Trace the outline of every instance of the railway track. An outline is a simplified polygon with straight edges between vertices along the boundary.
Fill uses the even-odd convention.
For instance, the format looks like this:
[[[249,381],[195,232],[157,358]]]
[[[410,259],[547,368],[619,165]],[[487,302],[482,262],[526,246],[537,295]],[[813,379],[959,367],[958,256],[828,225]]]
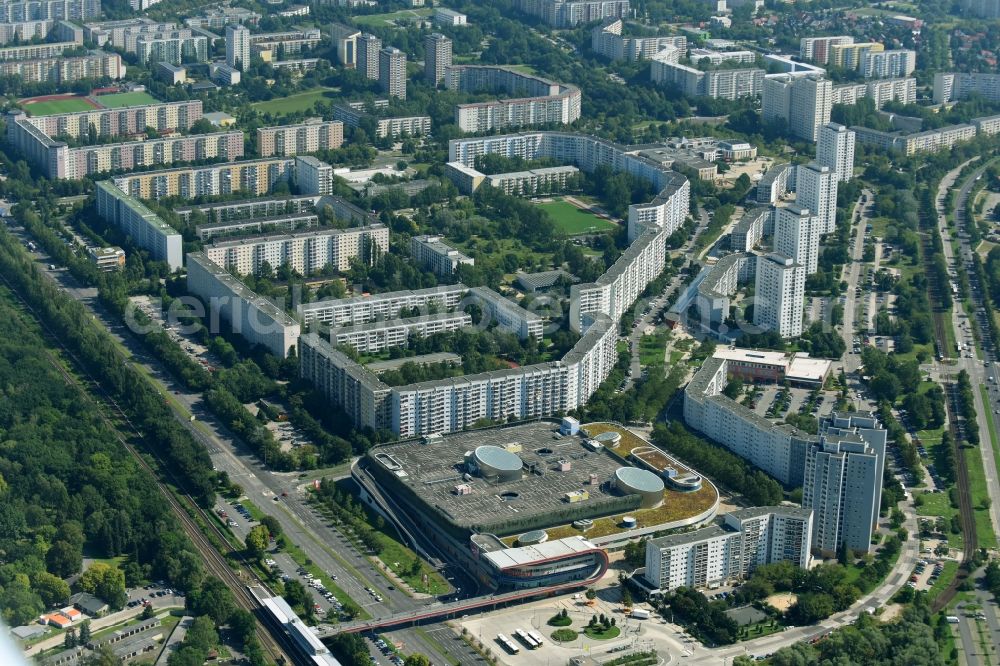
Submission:
[[[85,399],[93,403],[97,413],[115,435],[118,441],[151,477],[205,563],[207,570],[224,581],[232,591],[238,605],[261,619],[264,611],[257,599],[246,589],[249,581],[266,588],[265,584],[254,574],[241,567],[238,571],[234,571],[224,555],[217,550],[171,488],[166,485],[142,454],[122,435],[119,423],[124,423],[135,437],[143,437],[114,399],[91,374],[86,367],[37,314],[34,308],[16,289],[4,275],[0,274],[0,279],[39,323],[46,338],[60,349],[82,374],[80,378],[70,373],[50,349],[42,349],[46,356],[68,384],[78,386]],[[270,626],[264,622],[258,622],[257,635],[259,643],[274,664],[294,664],[298,661],[288,657],[297,653],[287,636],[281,633],[276,637],[264,627]],[[242,555],[231,546],[210,514],[199,506],[189,494],[177,491],[196,514],[200,515],[208,529],[212,531],[227,550],[226,555],[233,555],[241,559]],[[176,488],[183,488],[168,467],[163,466]],[[105,407],[110,407],[119,420],[118,424],[106,414]],[[95,398],[95,393],[103,398],[103,403]],[[293,648],[286,651],[282,644]]]
[[[934,600],[932,607],[935,613],[946,607],[956,595],[959,587],[971,574],[969,565],[977,549],[976,527],[969,483],[968,467],[962,449],[958,426],[959,413],[957,387],[953,379],[943,382],[947,398],[948,428],[955,458],[955,482],[959,497],[959,514],[963,535],[963,559],[954,579]],[[939,280],[931,259],[934,254],[933,234],[937,227],[937,210],[927,211],[921,207],[920,221],[923,228],[921,257],[928,283],[928,294],[931,305],[935,344],[940,357],[950,356],[945,326],[950,326],[951,308],[946,308],[941,295],[947,293],[948,285],[939,284]]]

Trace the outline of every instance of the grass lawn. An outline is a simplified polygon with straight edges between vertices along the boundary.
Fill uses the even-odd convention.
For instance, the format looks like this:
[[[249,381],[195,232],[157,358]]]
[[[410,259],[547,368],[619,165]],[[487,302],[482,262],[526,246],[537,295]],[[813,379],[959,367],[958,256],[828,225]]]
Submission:
[[[987,485],[980,452],[976,446],[963,449],[969,476],[969,483],[977,534],[978,545],[983,548],[994,548],[997,544],[988,508],[982,508],[980,502],[989,501]]]
[[[33,102],[22,106],[30,116],[43,116],[92,110],[94,106],[82,97],[69,97],[65,99]]]
[[[550,215],[557,228],[569,235],[576,235],[591,232],[598,232],[616,227],[613,223],[576,207],[565,201],[558,200],[553,202],[538,204],[540,208]]]
[[[395,21],[407,19],[412,19],[414,20],[431,16],[433,9],[429,8],[423,8],[419,9],[407,9],[389,13],[368,15],[364,16],[355,16],[353,21],[357,24],[363,26],[386,27],[393,25]]]
[[[662,333],[660,334],[644,336],[640,339],[640,364],[649,366],[658,365],[663,365],[664,361],[664,349],[669,333]]]
[[[922,493],[923,503],[917,507],[918,516],[937,517],[943,517],[950,524],[952,517],[958,514],[958,510],[951,506],[948,493],[944,492],[940,493]],[[958,549],[963,548],[963,536],[960,534],[953,534],[948,532],[948,540],[949,546]]]
[[[615,638],[619,636],[621,631],[619,627],[615,626],[610,626],[603,630],[586,627],[584,630],[584,634],[589,638],[596,640],[607,640]]]
[[[563,628],[553,631],[550,635],[553,640],[557,642],[569,642],[575,640],[578,635],[576,631],[572,629]]]
[[[505,67],[509,68],[524,74],[536,74],[537,70],[533,67],[529,65],[523,64],[517,64],[513,65],[505,65]]]
[[[159,100],[146,92],[129,92],[125,93],[117,93],[99,96],[95,98],[100,104],[107,108],[117,108],[159,103]]]
[[[1000,440],[997,433],[995,420],[992,414],[987,407],[985,414],[990,436],[990,443],[993,451],[994,463],[997,467],[999,473],[1000,471]],[[984,404],[988,406],[990,403],[988,399],[988,393],[985,385],[980,385],[980,390]]]
[[[280,115],[312,110],[316,102],[335,99],[340,88],[324,87],[319,87],[313,89],[285,97],[254,103],[251,106],[261,113],[268,113]]]

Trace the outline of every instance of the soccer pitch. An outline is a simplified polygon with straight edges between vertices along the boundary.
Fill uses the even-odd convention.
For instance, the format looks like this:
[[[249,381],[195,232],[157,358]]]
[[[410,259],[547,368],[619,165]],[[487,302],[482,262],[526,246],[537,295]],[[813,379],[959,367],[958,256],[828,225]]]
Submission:
[[[126,93],[116,93],[101,95],[95,98],[98,103],[107,108],[117,108],[150,104],[156,104],[161,102],[147,92],[128,92]]]
[[[540,208],[549,214],[556,227],[568,235],[575,235],[598,232],[614,228],[614,223],[581,209],[563,200],[556,200],[551,202],[537,204]]]
[[[331,101],[336,98],[340,88],[321,87],[284,97],[251,104],[258,112],[281,115],[303,111],[311,111],[317,101]]]
[[[57,114],[78,112],[92,110],[95,106],[82,97],[69,97],[65,99],[38,101],[24,104],[23,107],[30,116],[44,116]]]

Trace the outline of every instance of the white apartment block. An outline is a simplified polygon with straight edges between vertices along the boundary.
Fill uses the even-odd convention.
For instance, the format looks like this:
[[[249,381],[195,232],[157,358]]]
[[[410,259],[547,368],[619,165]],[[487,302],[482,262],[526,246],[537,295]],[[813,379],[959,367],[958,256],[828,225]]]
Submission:
[[[490,325],[495,324],[500,331],[517,335],[521,340],[533,336],[540,341],[543,336],[543,322],[540,316],[525,309],[494,291],[485,287],[475,287],[469,290],[468,297],[469,301],[476,304],[481,308],[484,320]]]
[[[363,33],[356,39],[357,51],[357,69],[365,75],[367,79],[376,80],[380,80],[380,53],[382,49],[382,43],[380,39],[374,35],[367,33]]]
[[[166,262],[171,271],[179,270],[183,265],[182,244],[181,235],[139,201],[125,193],[110,181],[99,181],[96,186],[96,203],[98,215],[106,221],[119,228],[137,245],[149,251],[153,259]]]
[[[101,13],[101,0],[14,0],[0,4],[0,23],[13,23],[37,20],[58,20],[63,19],[86,20],[98,17]]]
[[[43,40],[50,35],[57,41],[73,41],[83,44],[83,30],[74,24],[67,21],[47,19],[14,22],[10,23],[0,23],[0,45],[5,45],[15,41],[30,42],[36,37]]]
[[[856,84],[846,84],[833,87],[832,96],[833,104],[855,105],[859,99],[868,98],[874,100],[875,108],[879,109],[888,102],[895,101],[905,104],[916,103],[916,80],[912,78],[898,78],[896,79],[878,79]]]
[[[858,143],[888,151],[897,151],[907,155],[928,151],[935,152],[939,150],[948,149],[960,141],[967,141],[975,138],[977,130],[975,124],[959,124],[912,134],[904,134],[900,132],[885,132],[857,126],[850,128],[855,132]]]
[[[624,24],[620,18],[613,18],[606,21],[592,30],[592,49],[597,53],[611,60],[620,60],[635,61],[649,59],[658,54],[668,47],[675,51],[678,57],[687,50],[687,36],[630,37],[622,35]]]
[[[202,253],[195,252],[187,254],[187,291],[204,301],[211,322],[218,322],[220,318],[230,324],[233,333],[238,334],[252,344],[259,344],[279,358],[287,358],[290,352],[297,348],[300,334],[300,325],[272,302],[258,295],[223,268],[213,262]]]
[[[464,312],[458,311],[429,314],[413,317],[334,328],[330,330],[330,338],[333,344],[339,347],[344,346],[351,346],[359,353],[378,353],[386,349],[406,346],[411,335],[426,337],[439,333],[443,333],[463,329],[472,325],[472,316]]]
[[[380,320],[391,320],[401,318],[401,312],[418,310],[426,314],[432,308],[439,310],[451,310],[458,306],[470,289],[463,284],[459,283],[454,285],[446,285],[418,290],[408,290],[340,299],[323,300],[297,306],[297,316],[307,325],[317,322],[335,327],[349,326],[368,323]]]
[[[817,144],[816,162],[833,170],[836,174],[839,181],[844,182],[850,181],[853,175],[855,139],[855,133],[844,126],[836,123],[827,123],[820,128]]]
[[[214,165],[186,167],[134,173],[111,178],[118,187],[139,199],[156,199],[175,196],[190,198],[201,196],[227,194],[242,191],[254,196],[266,195],[276,183],[281,181],[290,182],[295,180],[297,165],[304,157],[282,158],[276,157]]]
[[[818,217],[809,209],[796,204],[790,204],[776,208],[775,215],[773,244],[775,252],[785,255],[804,267],[807,276],[818,271],[819,241],[822,231]]]
[[[241,25],[228,25],[226,28],[226,64],[241,71],[247,70],[250,65],[250,48],[251,42],[250,31],[245,27]]]
[[[818,218],[818,225],[819,233],[824,234],[832,233],[836,228],[837,193],[839,180],[837,172],[829,166],[819,164],[815,161],[805,165],[798,165],[796,177],[796,201],[797,205],[808,210]]]
[[[789,338],[801,335],[803,327],[802,323],[806,272],[805,268],[790,257],[777,253],[772,253],[757,257],[756,280],[754,298],[754,324],[764,330],[774,332],[783,338]]]
[[[436,87],[445,80],[446,71],[452,64],[452,41],[447,37],[439,33],[431,33],[424,38],[425,63],[425,78],[431,86]]]
[[[702,48],[691,48],[688,53],[689,60],[695,65],[699,65],[706,64],[710,66],[718,66],[727,62],[733,62],[745,64],[755,64],[758,55],[752,51],[741,50],[725,51],[720,51]]]
[[[80,44],[73,41],[25,45],[21,46],[10,46],[0,47],[0,61],[13,61],[47,59],[61,57],[65,51],[79,48]]]
[[[362,109],[358,109],[343,105],[333,105],[333,115],[335,119],[341,121],[346,125],[352,127],[360,127],[362,119],[372,117],[376,127],[376,134],[377,138],[408,136],[417,136],[429,134],[431,127],[431,120],[429,116],[389,117],[372,116]]]
[[[854,44],[854,39],[850,36],[830,36],[828,37],[809,37],[800,39],[800,57],[805,60],[811,60],[820,64],[828,64],[831,53],[831,46],[838,45]]]
[[[484,419],[499,421],[543,417],[572,410],[585,403],[614,366],[617,333],[615,325],[604,314],[589,318],[583,337],[562,360],[535,365],[395,387],[388,387],[370,372],[341,353],[314,334],[302,336],[300,358],[301,376],[312,382],[335,404],[343,408],[357,424],[367,427],[388,428],[401,437],[453,432],[467,428]]]
[[[313,275],[329,266],[340,272],[348,270],[354,258],[369,265],[376,253],[388,251],[389,231],[383,224],[362,227],[318,229],[284,234],[274,234],[229,240],[221,240],[205,247],[204,254],[213,262],[240,275],[257,274],[266,262],[273,270],[285,265],[302,275]]]
[[[324,121],[319,118],[310,118],[300,124],[258,128],[257,133],[258,152],[261,157],[269,157],[273,155],[288,156],[340,148],[343,143],[343,123],[339,121]]]
[[[353,27],[335,23],[330,26],[331,39],[336,46],[337,58],[338,64],[349,69],[353,69],[357,67],[357,49],[358,39],[362,33]]]
[[[74,138],[86,138],[93,127],[98,139],[140,135],[148,126],[162,133],[188,130],[195,122],[203,117],[202,100],[189,100],[110,109],[95,109],[78,112],[31,117],[18,116],[15,120],[30,123],[48,136],[68,136]],[[9,123],[12,116],[8,116]]]
[[[933,88],[933,102],[938,103],[946,103],[952,101],[964,99],[973,94],[977,94],[989,101],[1000,101],[1000,74],[984,72],[954,72],[950,73],[935,73]]]
[[[994,115],[996,116],[982,117],[973,119],[972,124],[976,127],[977,135],[989,136],[995,134],[1000,133],[1000,115]]]
[[[722,526],[714,525],[685,533],[656,538],[646,542],[646,580],[661,591],[671,591],[680,587],[700,588],[725,582],[743,580],[759,566],[776,562],[788,561],[803,569],[809,567],[813,517],[812,510],[796,507],[773,506],[742,509],[726,514]]]
[[[816,438],[787,424],[776,425],[744,406],[726,397],[722,392],[728,382],[728,361],[723,358],[713,357],[706,360],[685,389],[684,402],[684,419],[687,424],[775,478],[782,484],[796,486],[802,483],[806,446]]]
[[[332,166],[314,157],[306,155],[295,157],[295,181],[301,194],[314,194],[327,195],[332,193],[333,181],[333,170]]]
[[[736,252],[721,257],[715,265],[708,269],[704,279],[698,284],[696,301],[701,320],[702,329],[711,331],[713,325],[721,324],[730,314],[730,297],[736,293],[739,285],[747,283],[754,277],[757,259],[754,255]]]
[[[570,28],[583,23],[589,23],[610,18],[624,18],[628,16],[630,7],[629,0],[517,0],[514,4],[516,8],[525,13],[539,17],[547,24],[556,28]]]
[[[485,91],[518,95],[518,98],[468,104],[461,104],[456,107],[456,123],[464,132],[478,132],[555,123],[568,124],[579,119],[581,111],[581,92],[574,86],[552,82],[546,79],[504,67],[459,65],[446,67],[445,82],[448,89],[470,92],[481,92]]]
[[[733,229],[730,235],[730,247],[734,252],[747,253],[754,249],[762,241],[766,227],[773,233],[773,208],[758,205],[757,207],[747,207],[742,216]]]
[[[379,51],[379,79],[381,90],[391,97],[395,97],[406,100],[406,53],[394,47],[385,47]]]
[[[657,84],[677,87],[685,95],[691,97],[707,97],[733,100],[761,95],[765,78],[765,71],[759,68],[703,70],[684,65],[667,62],[655,57],[651,61],[651,80]]]
[[[796,170],[794,166],[787,163],[773,165],[763,176],[756,187],[756,202],[762,204],[775,204],[790,191],[794,189],[795,174]]]
[[[256,24],[261,18],[260,14],[241,7],[222,7],[207,8],[201,16],[186,18],[185,23],[188,27],[215,30],[222,30],[229,24]]]
[[[467,16],[459,12],[442,7],[438,7],[434,9],[433,19],[433,23],[438,26],[453,27],[467,25]]]
[[[419,235],[411,238],[410,247],[410,253],[413,260],[420,267],[431,270],[440,276],[451,276],[460,265],[474,265],[474,259],[458,251],[446,243],[441,236]]]
[[[206,62],[208,58],[208,40],[205,36],[193,34],[190,29],[140,35],[137,39],[135,52],[138,60],[142,64],[165,62],[175,65],[179,65],[185,62]]]
[[[899,78],[911,76],[916,67],[916,52],[908,49],[895,49],[879,52],[866,52],[862,54],[859,70],[865,78]]]
[[[103,47],[108,44],[124,50],[128,53],[135,53],[137,39],[143,35],[168,32],[179,29],[175,22],[155,22],[146,18],[128,19],[96,22],[84,24],[83,35],[86,41],[95,43],[98,47]]]
[[[802,506],[812,509],[816,515],[812,547],[828,553],[837,553],[842,543],[854,550],[868,553],[871,549],[871,541],[879,515],[887,433],[872,414],[834,413],[829,422],[824,424],[819,441],[811,443],[806,451]]]
[[[797,137],[811,141],[817,141],[819,127],[829,122],[833,100],[832,95],[832,82],[814,74],[798,77],[787,74],[768,75],[763,81],[762,106],[762,118],[765,123],[778,122],[786,124],[791,134]]]
[[[547,167],[516,172],[486,175],[471,167],[467,167],[459,162],[448,162],[446,166],[446,174],[463,193],[471,194],[484,184],[498,189],[509,195],[517,196],[532,195],[564,189],[569,178],[580,172],[578,168],[571,166]]]
[[[119,54],[102,51],[92,51],[86,55],[69,57],[56,57],[40,59],[0,62],[0,76],[16,76],[28,83],[39,83],[52,82],[58,84],[65,84],[84,79],[96,79],[107,78],[118,80],[125,78],[126,69]]]

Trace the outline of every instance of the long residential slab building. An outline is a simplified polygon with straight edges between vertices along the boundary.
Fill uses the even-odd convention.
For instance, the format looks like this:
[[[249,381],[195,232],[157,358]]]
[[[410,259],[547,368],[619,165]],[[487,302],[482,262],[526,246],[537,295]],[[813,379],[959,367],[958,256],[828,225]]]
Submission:
[[[380,223],[366,227],[312,229],[298,232],[272,234],[244,238],[218,241],[204,247],[204,255],[214,263],[243,275],[253,274],[260,270],[265,262],[274,269],[285,264],[302,275],[311,275],[330,265],[338,271],[348,271],[352,259],[359,259],[371,264],[371,258],[377,254],[387,252],[389,245],[389,229]]]
[[[776,424],[721,393],[730,379],[730,361],[725,354],[718,354],[705,362],[685,389],[683,410],[685,423],[790,487],[803,486],[803,507],[812,509],[814,514],[813,548],[835,554],[843,543],[855,551],[869,552],[880,507],[883,469],[885,461],[887,433],[873,414],[835,412],[821,422],[819,435],[811,435],[788,424]],[[757,372],[753,363],[741,363],[740,377]],[[769,382],[770,369],[761,366],[758,378]]]
[[[300,325],[273,302],[255,293],[225,269],[209,259],[204,253],[195,252],[187,254],[187,291],[202,299],[208,309],[210,318],[220,317],[231,324],[233,332],[240,335],[252,344],[259,344],[280,358],[285,358],[297,347],[300,335]]]
[[[58,56],[38,59],[6,61],[0,62],[0,76],[17,76],[27,83],[47,83],[65,84],[84,79],[101,79],[106,78],[117,80],[125,78],[126,68],[119,54],[102,51],[91,51],[84,55],[67,57]]]
[[[650,539],[646,545],[644,578],[659,592],[668,592],[681,587],[699,588],[744,579],[760,566],[777,562],[790,562],[800,568],[808,570],[813,531],[813,511],[807,508],[787,506],[766,506],[741,509],[725,514],[721,523],[688,532]]]
[[[630,4],[628,0],[516,0],[514,6],[522,12],[536,16],[540,18],[549,25],[556,28],[570,28],[580,24],[593,22],[609,18],[623,18],[629,15]]]
[[[637,37],[623,35],[624,21],[620,18],[610,18],[592,30],[592,49],[597,53],[612,60],[619,60],[636,61],[650,58],[667,47],[675,48],[680,52],[687,52],[687,37],[682,35],[670,36]]]
[[[337,346],[350,346],[360,353],[377,353],[390,348],[404,346],[412,334],[424,337],[440,333],[463,329],[472,325],[472,316],[462,311],[442,312],[391,320],[385,320],[336,328],[330,330],[330,340]]]
[[[520,96],[518,98],[466,104],[459,104],[456,108],[456,123],[463,132],[481,132],[556,123],[569,124],[579,119],[581,112],[581,93],[578,87],[553,82],[538,76],[499,66],[454,65],[445,68],[445,84],[448,89],[469,92],[506,93]]]
[[[183,266],[183,248],[181,235],[139,201],[122,190],[110,181],[99,181],[96,186],[96,201],[97,211],[101,218],[120,229],[138,246],[148,250],[153,258],[167,263],[171,271],[179,269]]]
[[[101,0],[17,0],[0,3],[0,23],[13,23],[34,20],[56,20],[61,19],[84,20],[100,16],[101,12]]]
[[[311,118],[301,123],[283,126],[261,127],[257,129],[258,152],[261,157],[280,156],[290,156],[340,148],[344,139],[343,131],[344,123],[339,121],[324,121],[319,118]]]
[[[141,199],[155,199],[170,197],[194,198],[200,196],[228,194],[243,191],[255,197],[268,194],[277,182],[298,182],[302,191],[302,183],[321,183],[320,191],[304,191],[308,194],[330,194],[332,167],[308,156],[296,157],[276,157],[204,166],[193,166],[128,174],[114,177],[114,183],[131,195]],[[319,171],[327,172],[328,178],[316,177]]]

